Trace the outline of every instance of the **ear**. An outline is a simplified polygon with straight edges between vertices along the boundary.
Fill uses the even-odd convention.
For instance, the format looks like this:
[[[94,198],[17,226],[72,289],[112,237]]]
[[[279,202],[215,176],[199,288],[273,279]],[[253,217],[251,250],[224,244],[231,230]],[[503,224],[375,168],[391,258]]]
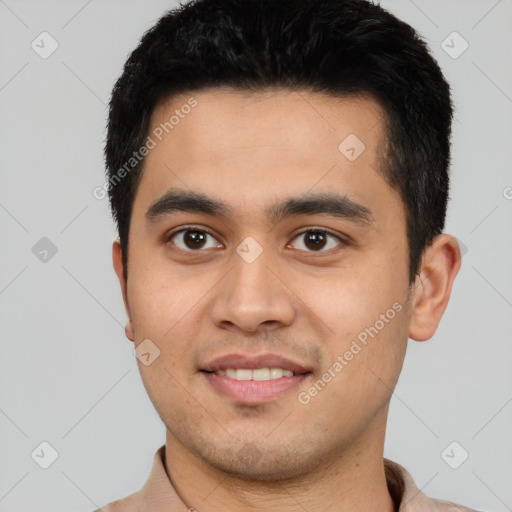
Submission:
[[[460,268],[461,262],[460,248],[457,241],[452,235],[442,234],[434,238],[433,242],[424,252],[419,273],[416,278],[412,292],[412,299],[411,320],[409,328],[409,337],[417,341],[424,341],[430,339],[435,333],[449,300],[453,282]]]
[[[117,238],[113,243],[112,250],[113,266],[120,283],[124,305],[128,318],[125,328],[125,334],[128,339],[135,342],[135,337],[132,323],[130,317],[130,313],[127,295],[127,281],[124,276],[124,265],[122,255],[122,250],[119,238]]]

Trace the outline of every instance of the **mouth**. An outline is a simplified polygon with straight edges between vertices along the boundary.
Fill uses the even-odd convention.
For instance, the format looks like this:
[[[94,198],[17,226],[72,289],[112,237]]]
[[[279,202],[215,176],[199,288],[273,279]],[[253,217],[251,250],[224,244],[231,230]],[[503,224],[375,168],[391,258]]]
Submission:
[[[214,360],[205,365],[201,372],[214,391],[224,397],[230,398],[237,403],[256,404],[275,400],[286,392],[300,385],[312,372],[310,368],[283,357],[272,354],[268,354],[257,356],[249,356],[238,354],[231,354]]]
[[[279,368],[259,368],[255,369],[233,368],[229,368],[215,371],[215,375],[222,376],[240,381],[247,381],[251,380],[256,381],[266,381],[273,380],[285,377],[293,377],[295,374],[290,370]]]

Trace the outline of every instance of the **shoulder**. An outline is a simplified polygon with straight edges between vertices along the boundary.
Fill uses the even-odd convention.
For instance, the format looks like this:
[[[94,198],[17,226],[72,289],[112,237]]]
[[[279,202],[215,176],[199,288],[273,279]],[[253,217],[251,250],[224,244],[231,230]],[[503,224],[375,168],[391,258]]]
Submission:
[[[451,502],[441,500],[432,498],[427,498],[427,508],[421,509],[429,512],[431,511],[434,512],[479,512],[474,509]]]
[[[442,500],[428,497],[418,488],[409,472],[401,465],[388,459],[384,459],[387,480],[390,491],[393,489],[399,498],[399,512],[479,512],[474,509],[465,506]]]
[[[140,493],[135,493],[127,497],[117,500],[105,505],[102,507],[91,512],[140,512],[138,494]]]

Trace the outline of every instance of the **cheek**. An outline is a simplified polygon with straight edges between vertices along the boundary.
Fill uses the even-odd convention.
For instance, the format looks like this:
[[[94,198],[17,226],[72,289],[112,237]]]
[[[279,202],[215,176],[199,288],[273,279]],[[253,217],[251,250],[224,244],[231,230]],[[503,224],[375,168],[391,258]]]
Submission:
[[[194,316],[199,306],[197,292],[187,287],[180,287],[176,281],[166,285],[146,279],[138,286],[133,286],[131,291],[133,315],[132,319],[137,345],[151,340],[151,346],[157,355],[151,363],[147,365],[140,359],[136,359],[144,386],[157,411],[165,416],[165,422],[174,421],[174,415],[177,409],[168,404],[182,404],[180,408],[193,406],[190,395],[186,390],[190,387],[190,383],[197,370],[193,363],[194,340],[199,338],[198,333],[199,324]]]
[[[357,336],[340,337],[329,347],[330,359],[324,366],[322,375],[301,395],[302,403],[309,399],[309,404],[305,408],[335,439],[339,434],[339,429],[343,428],[348,438],[355,436],[366,428],[388,402],[400,373],[407,343],[406,319],[398,313],[383,326],[375,321],[368,327],[360,329]]]
[[[407,344],[410,313],[407,300],[407,280],[403,273],[406,266],[400,259],[394,269],[390,261],[381,259],[351,273],[345,274],[336,285],[330,285],[323,298],[324,312],[316,311],[321,315],[332,330],[329,343],[325,346],[327,354],[323,370],[335,375],[324,398],[330,395],[331,404],[341,416],[345,410],[357,410],[362,403],[368,404],[368,411],[370,415],[381,407],[389,398],[400,373]]]
[[[348,381],[358,397],[358,391],[373,389],[376,397],[384,395],[393,388],[400,372],[407,345],[410,314],[407,301],[407,288],[403,285],[397,287],[396,283],[385,278],[361,293],[361,285],[357,290],[358,295],[352,297],[352,301],[347,302],[346,315],[340,315],[338,322],[339,335],[335,353],[331,353],[331,358],[335,360],[341,357],[344,364],[343,377]],[[361,395],[360,398],[369,399]]]
[[[332,336],[338,340],[354,340],[359,334],[364,339],[366,330],[377,324],[379,332],[384,324],[389,331],[388,324],[396,324],[397,310],[403,310],[407,291],[406,280],[394,279],[393,272],[388,269],[374,267],[368,271],[359,269],[339,275],[338,279],[331,279],[321,282],[312,283],[307,287],[308,291],[304,296],[313,310],[330,327]]]
[[[134,271],[128,283],[128,299],[130,307],[131,318],[138,338],[144,337],[165,340],[175,330],[179,328],[182,321],[199,305],[211,286],[210,281],[205,275],[187,277],[175,269],[171,272],[168,264],[162,265],[155,261],[146,265],[134,263]]]
[[[142,360],[136,360],[145,388],[158,411],[159,402],[174,403],[184,403],[189,399],[180,387],[189,385],[187,381],[195,372],[191,357],[192,340],[197,337],[198,322],[194,320],[194,307],[197,303],[196,292],[177,286],[176,282],[163,286],[161,282],[152,282],[148,277],[141,285],[133,286],[130,292],[132,320],[137,346],[149,339],[157,356],[152,363],[146,366]]]

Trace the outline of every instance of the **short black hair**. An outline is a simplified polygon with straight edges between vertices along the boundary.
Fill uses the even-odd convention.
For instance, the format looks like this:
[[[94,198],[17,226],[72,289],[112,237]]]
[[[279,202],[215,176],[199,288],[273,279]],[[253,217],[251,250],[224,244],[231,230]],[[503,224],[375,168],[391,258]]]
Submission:
[[[270,88],[317,92],[340,97],[371,95],[385,110],[386,148],[380,169],[391,187],[397,190],[405,206],[409,255],[409,283],[413,282],[418,271],[423,251],[444,228],[448,200],[451,127],[453,112],[449,86],[426,44],[413,28],[378,5],[365,0],[193,0],[166,13],[142,38],[139,45],[130,55],[114,87],[109,107],[108,129],[105,147],[108,192],[121,243],[126,278],[129,228],[132,208],[144,161],[139,152],[148,135],[150,118],[157,105],[177,94],[225,86],[244,91],[260,91]]]

